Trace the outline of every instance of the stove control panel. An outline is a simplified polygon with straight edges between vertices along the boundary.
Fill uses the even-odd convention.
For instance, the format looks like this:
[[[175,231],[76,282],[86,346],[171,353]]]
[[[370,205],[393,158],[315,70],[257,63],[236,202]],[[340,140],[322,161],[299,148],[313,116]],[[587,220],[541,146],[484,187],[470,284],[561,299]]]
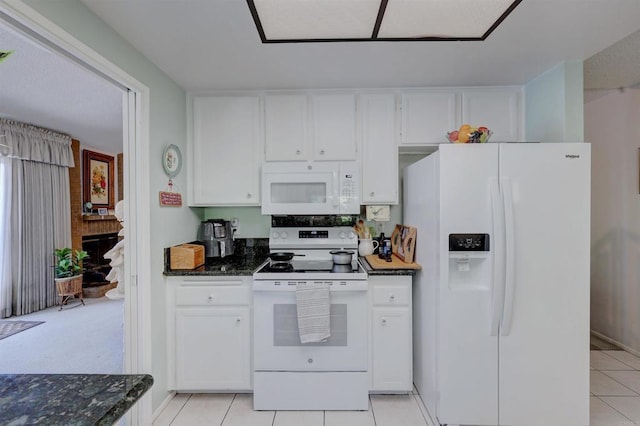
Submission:
[[[298,238],[302,239],[317,238],[321,238],[328,239],[329,235],[328,231],[316,230],[300,230],[298,233]]]
[[[342,226],[335,226],[333,227],[273,227],[270,231],[269,245],[270,249],[276,250],[320,249],[356,249],[358,241],[352,227]]]
[[[342,230],[339,234],[339,238],[344,239],[354,239],[355,237],[355,233],[352,231],[347,232],[343,231]]]

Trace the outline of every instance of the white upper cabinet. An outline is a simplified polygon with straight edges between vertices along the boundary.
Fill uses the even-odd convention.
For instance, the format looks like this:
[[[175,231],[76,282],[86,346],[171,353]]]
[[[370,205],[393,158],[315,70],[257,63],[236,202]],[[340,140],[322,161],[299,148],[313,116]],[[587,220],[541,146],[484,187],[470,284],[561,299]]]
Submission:
[[[425,145],[443,143],[448,143],[446,137],[447,132],[459,129],[462,124],[469,124],[473,126],[484,126],[494,131],[490,142],[513,142],[523,140],[523,128],[521,91],[519,87],[505,86],[501,87],[422,90],[418,92],[407,92],[402,95],[402,126],[401,145]]]
[[[190,153],[191,164],[190,179],[191,194],[190,205],[199,206],[232,205],[259,205],[260,200],[259,175],[261,160],[260,97],[247,96],[212,96],[194,97],[192,110],[193,124],[192,143]]]
[[[522,140],[521,110],[520,103],[520,88],[514,88],[506,87],[504,88],[474,89],[465,89],[462,94],[462,121],[473,126],[484,126],[493,131],[490,142],[517,142]]]
[[[402,95],[402,126],[401,145],[417,145],[434,144],[447,142],[446,137],[446,132],[457,129],[460,125],[460,115],[458,105],[459,94],[454,91],[431,91],[427,92],[406,93]]]
[[[309,159],[308,126],[308,97],[304,95],[294,94],[290,95],[265,95],[265,161],[288,161],[305,160]]]
[[[357,149],[356,118],[356,94],[266,94],[265,99],[265,161],[293,161],[320,160],[341,161],[356,160],[358,153]]]
[[[398,154],[396,141],[398,133],[396,123],[396,106],[394,94],[373,94],[360,97],[360,103],[362,142],[362,204],[398,204]]]
[[[475,126],[485,126],[494,131],[490,142],[519,142],[524,138],[523,97],[522,88],[515,86],[500,87],[434,88],[380,90],[376,93],[354,90],[240,92],[236,94],[189,94],[188,181],[188,203],[192,206],[260,206],[260,171],[262,162],[299,161],[360,161],[362,169],[362,204],[398,204],[397,152],[419,152],[430,145],[447,143],[446,134],[465,123]]]
[[[356,94],[317,94],[312,96],[313,136],[313,159],[337,161],[344,160],[355,160],[358,154],[357,147],[356,122]]]

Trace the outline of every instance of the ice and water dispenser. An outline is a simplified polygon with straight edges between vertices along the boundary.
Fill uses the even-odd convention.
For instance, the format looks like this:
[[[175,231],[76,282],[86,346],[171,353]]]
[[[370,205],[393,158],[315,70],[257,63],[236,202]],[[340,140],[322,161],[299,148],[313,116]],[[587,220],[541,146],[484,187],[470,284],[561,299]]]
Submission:
[[[450,288],[462,288],[490,289],[491,266],[491,262],[488,261],[490,252],[490,241],[489,234],[484,233],[449,234],[449,282]]]

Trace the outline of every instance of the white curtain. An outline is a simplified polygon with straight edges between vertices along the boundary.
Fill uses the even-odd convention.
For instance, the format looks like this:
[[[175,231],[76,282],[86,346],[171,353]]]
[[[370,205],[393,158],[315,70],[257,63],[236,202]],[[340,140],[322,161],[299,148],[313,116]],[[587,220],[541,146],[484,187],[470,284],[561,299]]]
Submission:
[[[11,228],[10,222],[11,196],[11,159],[5,155],[9,151],[0,145],[0,249],[0,319],[11,315],[12,292],[11,279],[11,270],[10,266],[11,258]],[[5,144],[5,137],[0,132],[0,144]]]
[[[70,200],[68,167],[74,166],[70,137],[58,133],[28,125],[0,119],[0,134],[4,135],[2,143],[8,146],[6,155],[3,160],[4,165],[10,162],[10,166],[4,170],[4,174],[2,198],[10,201],[2,204],[0,236],[3,236],[2,277],[0,292],[0,305],[2,317],[26,314],[55,305],[57,296],[54,281],[54,249],[71,246]],[[8,211],[9,221],[5,219]]]

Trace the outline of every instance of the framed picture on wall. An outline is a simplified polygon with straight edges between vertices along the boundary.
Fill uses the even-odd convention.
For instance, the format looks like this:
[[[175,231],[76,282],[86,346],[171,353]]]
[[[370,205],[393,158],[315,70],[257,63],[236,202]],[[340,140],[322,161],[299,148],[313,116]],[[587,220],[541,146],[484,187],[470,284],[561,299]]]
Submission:
[[[110,209],[114,208],[114,157],[107,155],[87,150],[83,150],[83,186],[84,202],[90,202],[94,208],[101,208]]]

